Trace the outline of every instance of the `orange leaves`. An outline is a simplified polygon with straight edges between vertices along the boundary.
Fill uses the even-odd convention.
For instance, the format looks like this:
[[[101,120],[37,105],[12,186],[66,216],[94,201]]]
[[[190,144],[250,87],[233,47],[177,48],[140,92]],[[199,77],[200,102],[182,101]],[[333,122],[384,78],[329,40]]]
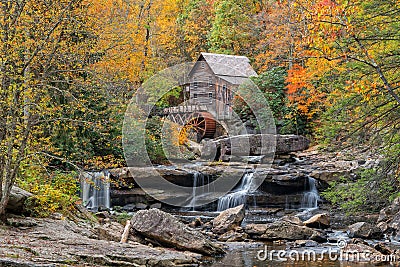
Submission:
[[[288,76],[286,80],[287,84],[287,94],[290,104],[291,105],[296,107],[300,113],[305,115],[310,118],[319,110],[319,103],[320,105],[325,94],[321,93],[313,86],[312,82],[313,78],[311,73],[305,68],[301,65],[295,64],[288,72]]]
[[[329,0],[323,0],[319,2],[320,5],[326,7],[334,7],[336,5],[333,1]]]
[[[307,77],[307,73],[305,68],[297,64],[295,64],[288,72],[287,83],[288,81],[287,90],[287,94],[289,95],[289,99],[294,99],[294,95],[297,94],[300,89],[308,87]]]

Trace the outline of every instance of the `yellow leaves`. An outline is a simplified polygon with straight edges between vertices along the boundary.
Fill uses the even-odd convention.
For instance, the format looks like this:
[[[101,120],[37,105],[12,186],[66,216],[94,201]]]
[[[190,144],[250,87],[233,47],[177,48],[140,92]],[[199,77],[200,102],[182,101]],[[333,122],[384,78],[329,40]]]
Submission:
[[[124,162],[120,158],[116,158],[115,155],[107,155],[103,156],[95,156],[91,158],[86,161],[86,168],[89,169],[95,168],[100,169],[109,169],[116,168],[122,166],[124,166]]]
[[[157,71],[166,67],[170,57],[176,61],[178,50],[176,43],[178,31],[176,22],[179,10],[178,0],[160,1],[151,1],[145,0],[139,3],[135,2],[107,0],[108,1],[98,1],[93,1],[90,12],[94,22],[93,25],[95,31],[98,35],[98,40],[96,46],[95,51],[100,51],[102,55],[101,60],[92,65],[94,71],[112,80],[127,80],[135,84],[139,84],[150,75]]]
[[[185,145],[188,141],[188,137],[189,133],[192,129],[192,127],[191,125],[187,125],[183,127],[182,128],[179,132],[178,144],[181,145]]]
[[[362,101],[363,103],[367,103],[373,100],[372,97],[381,94],[378,88],[379,84],[375,81],[368,80],[364,79],[365,80],[359,80],[347,81],[346,84],[347,84],[346,89],[349,95],[354,94],[361,95],[362,97]]]

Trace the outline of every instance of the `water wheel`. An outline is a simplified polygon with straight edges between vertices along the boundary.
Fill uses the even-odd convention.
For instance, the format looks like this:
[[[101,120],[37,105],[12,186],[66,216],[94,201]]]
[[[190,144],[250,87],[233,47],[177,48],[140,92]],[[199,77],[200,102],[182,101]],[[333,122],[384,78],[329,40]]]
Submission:
[[[194,113],[188,121],[184,126],[181,131],[181,135],[185,135],[190,140],[198,142],[205,138],[213,138],[216,131],[216,122],[214,118],[210,113],[206,112],[201,112],[197,113]]]

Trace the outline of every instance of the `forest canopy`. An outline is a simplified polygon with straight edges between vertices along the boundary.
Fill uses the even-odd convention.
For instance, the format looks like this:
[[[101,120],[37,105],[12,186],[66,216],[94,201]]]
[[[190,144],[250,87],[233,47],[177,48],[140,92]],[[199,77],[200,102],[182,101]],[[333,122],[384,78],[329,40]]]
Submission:
[[[167,0],[163,1],[143,0],[3,0],[1,4],[0,37],[0,76],[1,84],[0,95],[0,215],[4,214],[4,209],[12,184],[16,181],[23,181],[33,173],[40,176],[60,179],[60,173],[81,169],[99,169],[123,166],[124,162],[121,144],[121,130],[125,109],[135,92],[145,80],[161,70],[179,63],[196,60],[200,52],[210,52],[248,56],[259,76],[255,81],[270,102],[278,126],[282,133],[306,134],[319,144],[335,147],[371,145],[386,156],[382,177],[391,180],[392,194],[398,185],[400,149],[400,2],[393,0],[316,0]],[[160,158],[156,133],[149,130],[149,139],[157,149],[154,158]]]

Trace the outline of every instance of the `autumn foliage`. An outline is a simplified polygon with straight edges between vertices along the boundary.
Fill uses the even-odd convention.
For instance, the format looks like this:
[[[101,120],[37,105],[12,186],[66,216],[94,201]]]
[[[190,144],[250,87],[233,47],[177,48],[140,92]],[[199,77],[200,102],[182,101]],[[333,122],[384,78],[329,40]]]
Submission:
[[[248,56],[261,78],[257,82],[270,102],[278,124],[295,126],[285,128],[285,133],[306,133],[322,143],[347,142],[353,137],[357,141],[374,141],[387,147],[393,158],[398,158],[398,149],[394,145],[399,134],[400,38],[400,2],[392,0],[347,1],[343,0],[281,0],[277,1],[231,0],[168,0],[164,1],[138,0],[127,1],[119,0],[12,0],[1,2],[0,39],[0,181],[2,185],[0,192],[0,216],[4,216],[4,210],[12,184],[29,169],[40,165],[42,175],[53,174],[56,170],[97,169],[117,167],[125,165],[121,144],[121,131],[124,111],[131,98],[144,81],[162,69],[184,61],[194,61],[200,52],[215,52]],[[155,160],[164,160],[159,141],[159,132],[149,130],[147,139]],[[306,124],[300,132],[299,117]],[[252,113],[244,109],[239,111],[245,116]],[[159,119],[151,122],[151,127],[160,124]],[[176,144],[185,142],[184,133]]]

